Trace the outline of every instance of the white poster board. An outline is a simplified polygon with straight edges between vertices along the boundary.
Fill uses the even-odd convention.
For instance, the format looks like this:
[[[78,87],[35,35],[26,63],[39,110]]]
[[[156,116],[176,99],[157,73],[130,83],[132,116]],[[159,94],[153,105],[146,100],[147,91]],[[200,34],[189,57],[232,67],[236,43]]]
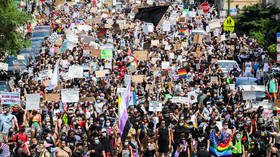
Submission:
[[[27,94],[26,99],[26,110],[37,110],[39,109],[40,99],[40,94]]]
[[[9,64],[5,63],[0,62],[0,70],[8,71],[8,65]]]
[[[149,111],[155,112],[159,112],[162,111],[162,103],[157,101],[150,101],[149,104]]]
[[[162,69],[169,69],[170,67],[170,63],[168,62],[163,61],[162,64]]]
[[[79,100],[79,89],[71,88],[67,88],[69,89],[61,89],[61,96],[62,102],[78,102]]]
[[[83,67],[78,65],[72,65],[71,67],[70,65],[68,72],[68,76],[71,78],[83,78]]]
[[[187,97],[181,97],[175,96],[177,97],[172,97],[171,100],[172,103],[180,103],[184,104],[189,103],[189,98]]]

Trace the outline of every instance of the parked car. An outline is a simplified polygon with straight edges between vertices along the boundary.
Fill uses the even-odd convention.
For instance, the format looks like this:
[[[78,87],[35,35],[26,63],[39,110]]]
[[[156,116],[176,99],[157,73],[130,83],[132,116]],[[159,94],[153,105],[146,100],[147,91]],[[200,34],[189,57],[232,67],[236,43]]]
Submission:
[[[240,73],[241,71],[241,70],[238,64],[235,60],[219,60],[218,59],[217,64],[221,69],[226,76],[234,67],[237,67],[237,69]]]
[[[236,81],[235,85],[236,89],[241,88],[239,89],[243,90],[243,98],[245,93],[246,96],[250,96],[250,98],[255,98],[252,100],[261,101],[267,98],[266,90],[266,86],[260,83],[262,82],[257,79],[258,78],[248,77],[239,77],[235,79],[237,80]]]

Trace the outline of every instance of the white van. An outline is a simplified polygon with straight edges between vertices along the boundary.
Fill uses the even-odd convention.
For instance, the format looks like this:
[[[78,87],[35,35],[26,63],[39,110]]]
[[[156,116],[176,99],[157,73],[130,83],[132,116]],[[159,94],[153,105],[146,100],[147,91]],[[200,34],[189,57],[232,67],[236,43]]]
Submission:
[[[218,59],[217,64],[221,69],[226,76],[234,67],[235,66],[236,66],[238,71],[240,72],[241,70],[239,66],[235,60],[219,60]]]

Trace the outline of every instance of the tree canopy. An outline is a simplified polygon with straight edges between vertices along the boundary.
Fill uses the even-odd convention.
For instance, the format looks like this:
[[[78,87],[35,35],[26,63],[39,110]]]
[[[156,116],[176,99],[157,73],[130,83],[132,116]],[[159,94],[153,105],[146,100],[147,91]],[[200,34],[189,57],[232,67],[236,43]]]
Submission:
[[[280,10],[279,9],[272,6],[266,6],[259,4],[255,4],[257,5],[249,6],[244,8],[242,14],[238,15],[236,18],[236,32],[239,34],[245,34],[249,35],[258,41],[258,43],[262,45],[266,48],[268,49],[271,54],[275,54],[276,52],[276,33],[280,31],[280,22],[276,20],[275,15],[279,14]]]
[[[28,21],[32,19],[31,18],[26,12],[21,11],[17,8],[16,3],[14,0],[2,0],[4,1],[0,1],[0,54],[15,54],[21,49],[25,47],[29,44],[28,40],[25,39],[24,36],[23,32],[18,31],[18,28],[28,23]]]

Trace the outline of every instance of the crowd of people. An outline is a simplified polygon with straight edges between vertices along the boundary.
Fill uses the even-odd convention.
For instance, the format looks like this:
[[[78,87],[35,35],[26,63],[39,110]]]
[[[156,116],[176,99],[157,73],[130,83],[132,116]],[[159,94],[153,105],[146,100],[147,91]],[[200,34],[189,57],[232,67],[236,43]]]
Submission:
[[[264,114],[265,106],[251,107],[241,89],[230,88],[230,84],[234,84],[237,77],[251,75],[267,86],[268,93],[273,94],[273,102],[277,101],[278,85],[277,80],[270,72],[272,63],[266,53],[266,49],[262,47],[252,38],[224,32],[222,27],[213,29],[209,28],[209,23],[214,21],[223,22],[224,19],[219,11],[213,6],[208,13],[200,13],[199,4],[194,4],[191,8],[183,2],[176,1],[171,4],[157,2],[151,5],[171,5],[157,27],[149,27],[142,21],[133,19],[138,7],[149,7],[145,2],[125,2],[113,5],[109,3],[95,1],[87,3],[66,3],[53,7],[40,2],[33,8],[35,23],[32,27],[43,25],[51,26],[52,34],[56,33],[58,37],[54,42],[48,38],[43,41],[39,56],[30,60],[27,71],[16,74],[15,77],[8,77],[11,92],[20,92],[21,103],[14,105],[3,105],[0,117],[1,139],[0,156],[31,157],[81,157],[85,156],[96,157],[167,157],[216,156],[222,156],[226,154],[215,153],[224,141],[229,141],[227,149],[231,156],[239,157],[244,156],[265,157],[278,156],[279,142],[279,121],[276,109],[271,115]],[[120,135],[118,108],[118,98],[121,89],[125,88],[127,76],[143,76],[142,81],[131,79],[131,103],[126,109],[130,126],[126,137]],[[46,99],[46,95],[62,94],[61,89],[77,88],[79,92],[79,102],[63,102],[59,95],[59,99]],[[26,110],[26,94],[39,93],[41,98],[39,110]],[[216,60],[236,60],[241,70],[234,66],[227,74],[216,64]],[[74,65],[83,67],[83,77],[71,78],[67,75],[69,67]],[[103,48],[112,47],[113,53],[112,57],[103,58],[92,53]],[[150,102],[158,102],[162,104],[162,108],[158,110],[149,109]],[[147,51],[147,58],[138,58],[134,56],[137,51]],[[248,73],[243,66],[248,61],[253,67]],[[188,101],[174,101],[173,97],[189,97]],[[167,20],[170,24],[170,30],[164,30],[163,25]],[[185,10],[195,12],[195,17],[189,17]],[[52,83],[58,69],[58,83]],[[105,75],[100,77],[99,71],[109,70]],[[186,72],[185,77],[177,74],[179,70]],[[196,34],[194,30],[201,30],[203,34]],[[201,42],[196,41],[197,36],[202,36]],[[161,66],[167,62],[169,66]],[[195,94],[190,96],[195,90]]]

